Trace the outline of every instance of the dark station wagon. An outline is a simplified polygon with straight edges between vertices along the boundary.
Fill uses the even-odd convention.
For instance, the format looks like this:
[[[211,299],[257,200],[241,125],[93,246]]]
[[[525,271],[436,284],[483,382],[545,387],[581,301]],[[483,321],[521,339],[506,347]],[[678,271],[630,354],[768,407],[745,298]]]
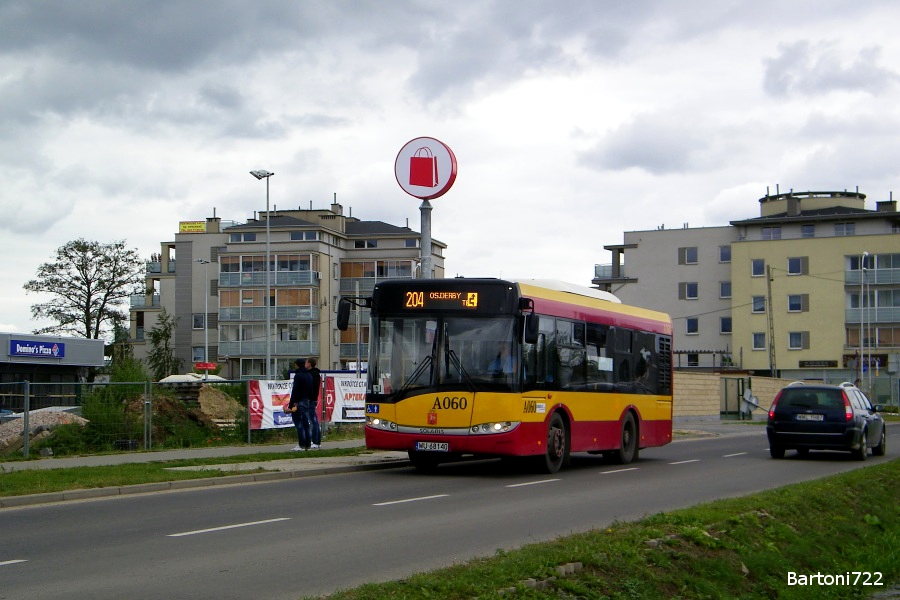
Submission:
[[[886,451],[886,434],[884,421],[878,412],[880,407],[872,405],[863,392],[849,382],[835,385],[794,382],[778,392],[768,413],[767,432],[771,457],[783,458],[787,449],[794,449],[803,456],[811,450],[827,450],[850,451],[858,460],[866,460],[870,447],[874,456],[883,456]]]

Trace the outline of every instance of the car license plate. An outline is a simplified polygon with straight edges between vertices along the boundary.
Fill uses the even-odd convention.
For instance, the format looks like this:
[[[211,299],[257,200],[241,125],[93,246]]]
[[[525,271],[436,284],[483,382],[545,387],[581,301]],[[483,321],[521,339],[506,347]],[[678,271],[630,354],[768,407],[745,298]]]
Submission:
[[[824,421],[824,415],[820,414],[798,414],[794,417],[799,421]]]
[[[423,442],[419,441],[421,442],[416,442],[416,450],[419,451],[442,452],[449,452],[449,443],[429,442]]]

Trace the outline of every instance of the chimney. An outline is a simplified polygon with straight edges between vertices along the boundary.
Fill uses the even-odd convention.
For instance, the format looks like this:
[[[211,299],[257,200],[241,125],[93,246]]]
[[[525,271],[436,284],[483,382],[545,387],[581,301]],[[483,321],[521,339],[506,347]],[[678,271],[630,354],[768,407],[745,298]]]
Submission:
[[[791,217],[795,217],[800,215],[800,200],[792,195],[788,195],[786,199],[787,201],[787,216]]]
[[[887,201],[880,201],[876,202],[876,212],[897,212],[897,201],[893,200]]]

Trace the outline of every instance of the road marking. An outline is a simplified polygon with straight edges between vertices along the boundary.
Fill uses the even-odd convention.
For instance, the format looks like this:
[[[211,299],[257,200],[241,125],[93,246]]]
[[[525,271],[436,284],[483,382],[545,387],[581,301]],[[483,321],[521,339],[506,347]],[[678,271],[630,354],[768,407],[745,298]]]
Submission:
[[[621,469],[602,472],[600,473],[603,474],[613,474],[636,470],[640,469],[637,467],[633,467],[629,468],[625,468]]]
[[[434,499],[448,496],[446,493],[437,495],[421,497],[378,503],[374,503],[373,506],[383,506],[402,503],[415,502],[417,501]]]
[[[14,559],[16,560],[0,561],[0,566],[6,566],[14,564],[28,562],[27,560],[23,559]]]
[[[740,452],[738,453],[731,454],[725,455],[722,456],[726,458],[738,456],[745,455],[748,453],[746,452]]]
[[[290,518],[276,518],[261,521],[249,522],[230,525],[212,528],[184,532],[172,534],[168,534],[167,537],[180,537],[207,533],[258,525],[290,520]]]
[[[528,482],[508,485],[504,487],[511,488],[520,487],[539,484],[554,482],[561,480],[557,478],[557,479],[542,480],[538,481]]]
[[[690,459],[692,460],[688,460],[673,462],[669,463],[669,465],[678,465],[696,462],[699,462],[699,459]]]

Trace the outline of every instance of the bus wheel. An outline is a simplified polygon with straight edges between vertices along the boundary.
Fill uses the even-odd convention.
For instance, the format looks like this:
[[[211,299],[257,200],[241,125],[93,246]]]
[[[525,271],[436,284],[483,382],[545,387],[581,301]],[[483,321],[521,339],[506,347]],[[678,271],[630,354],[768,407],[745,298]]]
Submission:
[[[621,464],[627,464],[638,459],[639,451],[639,445],[637,425],[631,412],[627,413],[623,422],[620,441],[621,443],[618,452],[614,454],[615,461]]]
[[[415,469],[420,472],[430,473],[435,471],[439,464],[439,457],[434,453],[409,450],[408,455],[410,462]]]
[[[558,472],[567,459],[568,451],[568,433],[564,420],[558,413],[554,413],[550,420],[547,434],[546,447],[546,451],[543,456],[537,457],[536,465],[541,472],[552,474]]]

